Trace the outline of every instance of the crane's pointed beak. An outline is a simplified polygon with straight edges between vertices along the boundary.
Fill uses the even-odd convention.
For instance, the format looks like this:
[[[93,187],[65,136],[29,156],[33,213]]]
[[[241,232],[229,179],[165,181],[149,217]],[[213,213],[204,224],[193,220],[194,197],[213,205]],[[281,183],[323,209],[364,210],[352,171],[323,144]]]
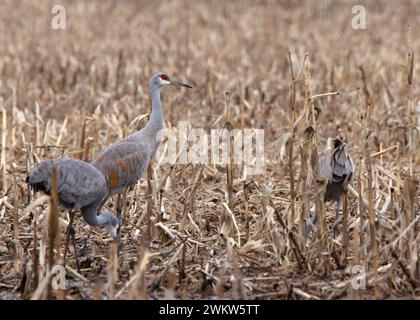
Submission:
[[[173,85],[180,87],[193,88],[191,85],[187,84],[174,80],[171,79],[170,81],[172,86]]]

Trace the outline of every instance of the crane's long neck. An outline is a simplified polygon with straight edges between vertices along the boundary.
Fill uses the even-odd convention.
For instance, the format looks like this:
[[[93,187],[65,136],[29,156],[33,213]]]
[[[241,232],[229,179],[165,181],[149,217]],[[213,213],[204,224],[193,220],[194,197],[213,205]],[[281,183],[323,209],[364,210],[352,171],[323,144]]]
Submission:
[[[152,104],[152,112],[149,120],[145,127],[131,136],[135,140],[143,142],[147,142],[150,146],[151,156],[155,156],[154,155],[160,144],[160,137],[158,137],[158,133],[163,127],[163,114],[159,87],[151,85],[150,88],[150,93]]]
[[[98,215],[99,210],[99,206],[95,205],[89,205],[91,206],[84,207],[80,210],[82,214],[83,218],[86,222],[88,224],[92,226],[101,226],[109,223],[110,219],[110,218],[108,213],[102,213]]]
[[[158,131],[162,129],[163,127],[163,114],[161,101],[160,92],[159,88],[155,86],[151,86],[150,91],[151,98],[152,104],[152,112],[149,120],[147,124],[144,129],[149,134],[155,137],[156,137]]]

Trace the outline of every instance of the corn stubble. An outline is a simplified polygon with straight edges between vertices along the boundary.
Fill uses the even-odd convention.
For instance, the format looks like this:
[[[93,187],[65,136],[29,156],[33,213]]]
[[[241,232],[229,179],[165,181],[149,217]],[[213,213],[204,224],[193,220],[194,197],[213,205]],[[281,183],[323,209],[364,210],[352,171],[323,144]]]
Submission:
[[[416,110],[419,92],[415,84],[419,69],[414,48],[420,44],[419,28],[410,28],[408,40],[397,29],[387,25],[368,24],[369,32],[351,30],[348,5],[326,5],[331,15],[327,20],[314,2],[298,2],[293,9],[280,2],[264,3],[235,1],[221,5],[205,1],[190,2],[188,11],[183,10],[184,1],[160,2],[152,6],[143,3],[103,1],[93,6],[81,1],[62,1],[72,18],[67,30],[57,31],[47,28],[44,19],[51,13],[38,1],[23,1],[19,10],[12,10],[15,1],[5,1],[0,25],[13,31],[0,34],[1,191],[0,206],[0,274],[7,275],[0,280],[0,299],[172,299],[217,298],[221,299],[254,298],[273,299],[418,298],[420,278],[420,239],[418,114]],[[227,164],[164,164],[158,155],[137,185],[127,191],[124,200],[122,249],[120,253],[102,229],[88,230],[77,212],[74,221],[79,249],[90,231],[87,249],[81,260],[81,270],[76,272],[74,251],[68,251],[66,259],[66,290],[51,288],[52,266],[63,263],[68,215],[59,205],[54,191],[50,201],[28,190],[24,183],[26,171],[39,160],[64,155],[89,161],[102,148],[143,126],[149,110],[148,78],[160,69],[193,81],[196,89],[181,93],[169,89],[163,93],[166,126],[178,133],[178,121],[188,121],[188,127],[228,129],[264,128],[266,168],[262,176],[247,176],[244,166],[233,163],[235,144],[231,138]],[[355,177],[343,198],[344,207],[336,237],[332,236],[330,220],[336,210],[323,200],[326,182],[320,179],[318,154],[328,137],[335,137],[339,131],[346,137],[348,151],[355,160]],[[367,5],[370,21],[388,21],[391,16],[406,31],[406,22],[416,18],[407,7],[388,2]],[[358,289],[352,286],[358,267],[366,271],[366,289]],[[318,224],[310,238],[305,238],[305,220],[318,213]],[[107,210],[116,212],[113,198],[106,203]],[[345,28],[336,33],[331,31],[331,24]],[[27,33],[22,25],[32,25],[32,33]],[[24,24],[12,24],[10,19],[17,19]],[[300,32],[311,28],[311,35]],[[175,26],[185,26],[173,33]]]

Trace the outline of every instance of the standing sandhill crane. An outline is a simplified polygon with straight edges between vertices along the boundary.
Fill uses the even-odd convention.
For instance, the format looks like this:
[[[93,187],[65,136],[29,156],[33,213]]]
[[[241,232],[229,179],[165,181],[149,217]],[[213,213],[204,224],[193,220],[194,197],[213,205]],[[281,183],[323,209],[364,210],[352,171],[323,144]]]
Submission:
[[[120,224],[117,218],[113,215],[109,213],[101,213],[98,215],[103,200],[107,194],[107,186],[105,178],[102,173],[90,164],[83,161],[64,157],[51,160],[46,160],[42,161],[33,167],[28,174],[25,182],[36,191],[41,191],[47,194],[51,194],[51,181],[52,171],[55,166],[57,173],[57,188],[58,200],[62,205],[70,210],[70,222],[68,228],[65,257],[67,252],[69,236],[71,234],[76,257],[77,266],[79,270],[79,265],[75,242],[75,233],[72,224],[75,212],[80,211],[86,223],[92,226],[100,226],[104,225],[114,240],[118,237]]]
[[[124,189],[137,183],[140,178],[147,167],[149,162],[154,156],[160,143],[158,137],[158,133],[163,127],[163,114],[160,96],[160,90],[163,86],[170,85],[174,85],[180,87],[192,88],[192,86],[173,80],[166,73],[157,73],[150,79],[149,88],[152,104],[152,112],[149,120],[144,128],[132,134],[126,138],[111,145],[100,152],[92,162],[92,165],[102,172],[106,179],[109,192],[107,197],[118,194],[117,216],[120,216],[122,207],[121,198],[121,194]]]
[[[327,183],[326,190],[324,197],[324,202],[332,200],[337,202],[335,218],[332,230],[334,233],[338,222],[339,210],[342,205],[342,193],[346,190],[348,183],[352,180],[354,171],[354,164],[352,159],[345,149],[346,144],[344,141],[344,137],[339,134],[335,139],[328,138],[328,140],[326,149],[321,152],[319,156],[320,174],[321,178],[325,179]],[[306,230],[307,236],[309,236],[312,226],[317,223],[317,214],[315,213],[310,222],[307,223]]]

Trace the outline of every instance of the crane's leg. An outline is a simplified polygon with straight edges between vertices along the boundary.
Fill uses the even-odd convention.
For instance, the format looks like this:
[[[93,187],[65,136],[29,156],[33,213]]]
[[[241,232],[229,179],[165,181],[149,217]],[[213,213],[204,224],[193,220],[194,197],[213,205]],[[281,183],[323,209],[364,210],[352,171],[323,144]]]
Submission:
[[[91,233],[87,233],[89,234],[84,238],[84,244],[80,251],[81,256],[85,256],[86,252],[87,252],[88,242],[90,238]]]
[[[123,198],[122,193],[120,193],[118,194],[117,203],[117,217],[119,221],[119,222],[121,226],[122,220],[122,216],[123,202]],[[121,249],[121,232],[119,232],[116,240],[117,248],[117,252],[118,256],[119,256]],[[128,190],[126,189],[122,192],[124,192],[124,200],[125,198],[125,192]]]
[[[337,226],[338,226],[339,220],[339,212],[340,208],[342,205],[342,198],[341,196],[337,202],[337,205],[335,217],[334,222],[332,227],[333,237],[334,238],[335,238],[335,234]]]
[[[64,254],[63,262],[64,266],[66,264],[66,260],[68,249],[69,241],[70,237],[72,238],[72,242],[74,250],[76,261],[77,270],[80,271],[80,266],[78,258],[78,254],[77,247],[75,241],[75,229],[73,228],[73,224],[75,212],[70,210],[69,214],[70,218],[67,230],[66,240]]]
[[[80,267],[79,256],[75,240],[75,237],[76,233],[74,228],[73,227],[70,229],[70,233],[72,240],[76,262],[77,271],[80,273]]]
[[[116,207],[117,215],[118,219],[120,219],[122,211],[122,204],[123,206],[122,199],[122,194],[120,193],[118,194],[117,203],[117,209]]]
[[[317,222],[317,217],[318,219],[316,212],[315,212],[311,219],[307,222],[306,227],[306,237],[308,238],[310,234],[310,232],[313,226],[315,226]]]
[[[70,237],[71,230],[72,228],[73,230],[72,225],[74,218],[74,212],[72,211],[70,211],[69,214],[70,217],[69,222],[66,233],[66,240],[64,252],[63,264],[65,265],[66,263],[66,259],[68,250],[68,246]]]

